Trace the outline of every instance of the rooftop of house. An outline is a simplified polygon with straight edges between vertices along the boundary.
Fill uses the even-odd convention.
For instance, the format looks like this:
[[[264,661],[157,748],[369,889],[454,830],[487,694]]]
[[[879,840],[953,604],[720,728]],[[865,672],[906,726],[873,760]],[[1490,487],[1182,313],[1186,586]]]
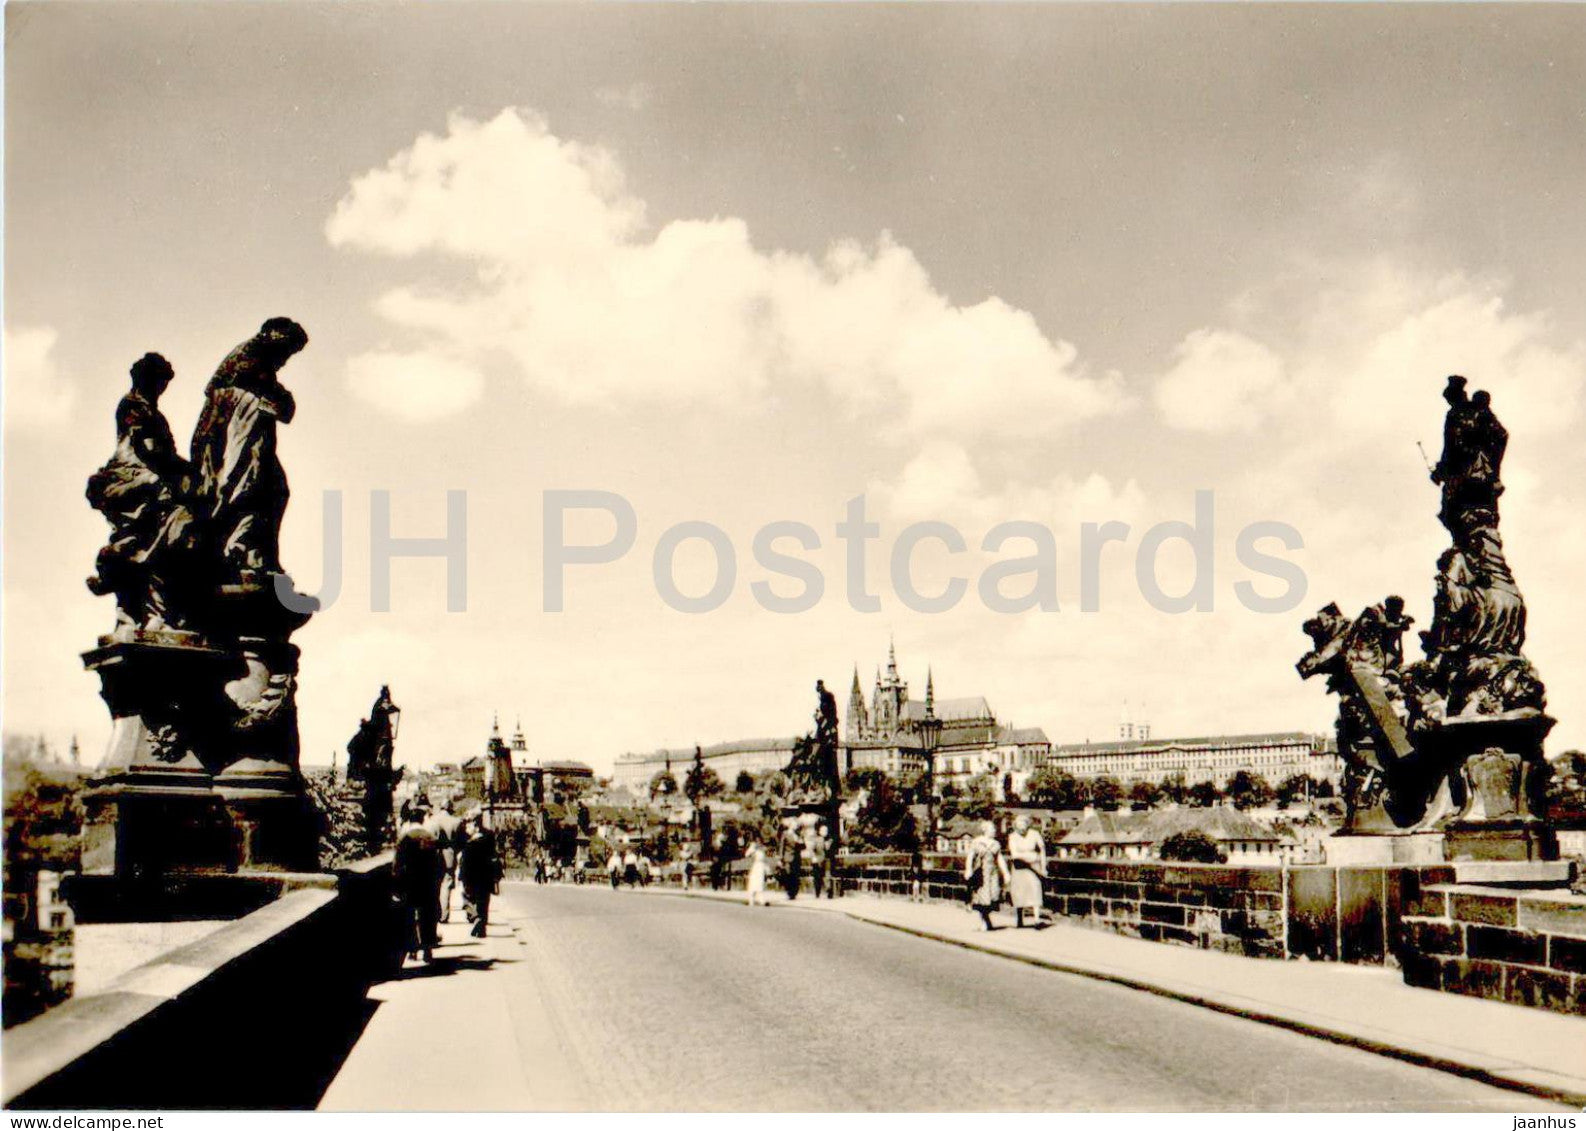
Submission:
[[[784,752],[791,754],[797,740],[793,737],[767,738],[734,740],[701,747],[699,751],[705,760],[736,754],[763,752]],[[669,762],[676,768],[684,768],[693,761],[695,751],[693,747],[664,749],[641,753],[627,753],[619,756],[616,760],[618,764],[663,764]]]
[[[1283,838],[1241,810],[1229,806],[1179,807],[1140,812],[1132,811],[1091,811],[1061,839],[1068,845],[1103,844],[1158,844],[1177,833],[1199,831],[1221,843],[1236,841],[1277,842]]]

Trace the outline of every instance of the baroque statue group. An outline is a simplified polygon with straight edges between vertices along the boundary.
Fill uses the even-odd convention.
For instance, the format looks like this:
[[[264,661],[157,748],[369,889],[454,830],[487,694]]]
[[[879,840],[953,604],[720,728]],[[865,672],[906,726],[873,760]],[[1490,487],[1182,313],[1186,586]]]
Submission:
[[[1452,859],[1547,859],[1557,854],[1546,820],[1546,791],[1550,774],[1542,744],[1554,721],[1545,714],[1545,688],[1525,655],[1526,606],[1505,557],[1499,530],[1500,474],[1509,438],[1485,391],[1468,392],[1466,377],[1448,377],[1443,449],[1430,477],[1442,492],[1438,516],[1452,543],[1438,558],[1430,627],[1420,634],[1422,659],[1406,664],[1402,638],[1412,624],[1402,597],[1392,596],[1351,618],[1331,603],[1304,624],[1314,647],[1297,664],[1302,677],[1325,675],[1328,689],[1340,698],[1336,743],[1345,764],[1344,795],[1349,814],[1342,835],[1381,838],[1381,859],[1415,863],[1432,853]]]
[[[87,499],[112,527],[87,586],[116,600],[115,626],[83,660],[97,675],[113,720],[110,748],[86,799],[85,871],[148,875],[175,870],[313,869],[315,828],[299,772],[296,703],[298,649],[288,640],[311,616],[316,602],[295,592],[280,563],[280,530],[290,491],[277,452],[277,428],[293,421],[295,400],[280,378],[282,369],[309,341],[302,325],[278,316],[224,357],[207,384],[204,403],[186,454],[179,452],[159,400],[175,376],[171,364],[157,352],[143,355],[131,366],[131,387],[116,407],[116,450],[87,483]]]

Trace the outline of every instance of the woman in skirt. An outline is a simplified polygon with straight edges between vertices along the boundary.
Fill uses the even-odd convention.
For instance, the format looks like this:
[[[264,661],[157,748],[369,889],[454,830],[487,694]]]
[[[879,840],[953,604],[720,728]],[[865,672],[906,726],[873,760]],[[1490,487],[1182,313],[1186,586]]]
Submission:
[[[1043,882],[1047,861],[1044,839],[1039,831],[1032,829],[1028,816],[1020,815],[1016,820],[1014,833],[1009,837],[1008,848],[1012,867],[1010,887],[1011,902],[1014,910],[1016,928],[1023,926],[1026,913],[1039,925],[1043,898]]]
[[[965,860],[965,878],[969,886],[971,907],[981,918],[980,930],[992,931],[990,913],[1001,901],[1009,879],[1008,864],[996,836],[995,824],[989,820],[983,823],[981,834],[971,841]]]
[[[747,878],[748,905],[766,905],[767,863],[765,853],[762,847],[757,843],[751,846],[749,854],[750,865]]]

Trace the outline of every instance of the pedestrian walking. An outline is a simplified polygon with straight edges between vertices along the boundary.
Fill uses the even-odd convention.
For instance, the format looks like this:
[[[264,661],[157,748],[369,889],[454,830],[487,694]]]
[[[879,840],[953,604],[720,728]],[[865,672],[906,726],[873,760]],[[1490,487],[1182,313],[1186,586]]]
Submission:
[[[802,844],[796,833],[790,832],[785,840],[782,876],[784,887],[789,901],[795,901],[802,883],[803,869]]]
[[[915,902],[924,902],[925,883],[923,849],[921,842],[916,838],[911,845],[909,865],[910,889],[910,901]]]
[[[652,874],[652,862],[646,853],[640,853],[637,860],[638,874],[638,879],[641,886],[648,887],[650,883]]]
[[[990,820],[983,822],[981,833],[971,841],[966,854],[964,875],[970,891],[969,901],[972,908],[982,918],[978,929],[988,931],[993,929],[990,917],[991,911],[1000,904],[1009,879],[1009,869],[1001,846],[996,837],[995,824]]]
[[[695,862],[691,850],[685,850],[682,865],[682,886],[685,891],[692,889],[695,873]]]
[[[613,844],[609,852],[607,860],[607,868],[611,890],[618,890],[622,879],[623,861],[623,855],[621,849]]]
[[[639,879],[639,855],[631,846],[623,855],[623,880],[630,888],[637,887]]]
[[[449,922],[450,910],[456,883],[459,851],[466,838],[461,820],[448,810],[441,809],[434,812],[426,823],[426,827],[435,835],[441,852],[442,874],[438,897],[438,921],[442,923]]]
[[[811,831],[805,845],[811,875],[813,898],[819,899],[824,895],[831,896],[827,888],[829,869],[829,838],[826,824],[822,824]]]
[[[717,891],[725,890],[726,882],[726,868],[728,863],[725,836],[720,834],[715,838],[709,872],[709,880],[712,890]]]
[[[499,891],[502,868],[493,833],[480,822],[467,839],[460,853],[459,872],[467,916],[473,924],[470,934],[475,937],[484,937],[488,932],[489,913],[492,895]]]
[[[1027,912],[1039,926],[1044,897],[1043,881],[1047,866],[1046,847],[1041,833],[1032,827],[1028,816],[1020,815],[1015,822],[1015,832],[1009,836],[1008,853],[1011,863],[1010,895],[1015,915],[1015,928],[1023,927]]]
[[[748,902],[750,906],[767,906],[766,893],[768,868],[765,851],[757,841],[751,846],[749,854],[750,865],[747,877],[747,886]]]
[[[413,958],[420,954],[426,964],[433,960],[433,950],[438,944],[439,894],[443,868],[441,851],[437,837],[424,825],[429,813],[417,806],[411,813],[412,820],[401,831],[395,847],[392,871],[394,890],[404,909],[407,956]]]

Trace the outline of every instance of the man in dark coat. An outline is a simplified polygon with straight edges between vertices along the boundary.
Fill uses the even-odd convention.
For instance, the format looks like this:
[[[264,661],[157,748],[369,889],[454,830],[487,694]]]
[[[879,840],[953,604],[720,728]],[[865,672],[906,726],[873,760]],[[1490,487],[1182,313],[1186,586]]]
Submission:
[[[395,891],[403,906],[410,931],[407,946],[408,957],[412,957],[421,949],[424,963],[432,962],[434,949],[438,944],[439,894],[444,868],[439,839],[424,824],[428,812],[416,808],[409,823],[401,832],[395,848],[393,866],[393,879]]]
[[[811,874],[813,895],[817,898],[831,894],[828,888],[829,870],[829,853],[830,845],[826,826],[822,824],[810,831],[807,837],[805,848]]]
[[[796,899],[802,884],[803,872],[802,844],[796,832],[790,831],[784,841],[784,852],[782,864],[782,878],[787,897],[791,901]]]
[[[460,852],[459,877],[462,885],[467,915],[474,925],[470,932],[473,937],[484,937],[487,933],[491,897],[497,889],[502,872],[494,835],[482,822],[472,824],[471,833]]]

